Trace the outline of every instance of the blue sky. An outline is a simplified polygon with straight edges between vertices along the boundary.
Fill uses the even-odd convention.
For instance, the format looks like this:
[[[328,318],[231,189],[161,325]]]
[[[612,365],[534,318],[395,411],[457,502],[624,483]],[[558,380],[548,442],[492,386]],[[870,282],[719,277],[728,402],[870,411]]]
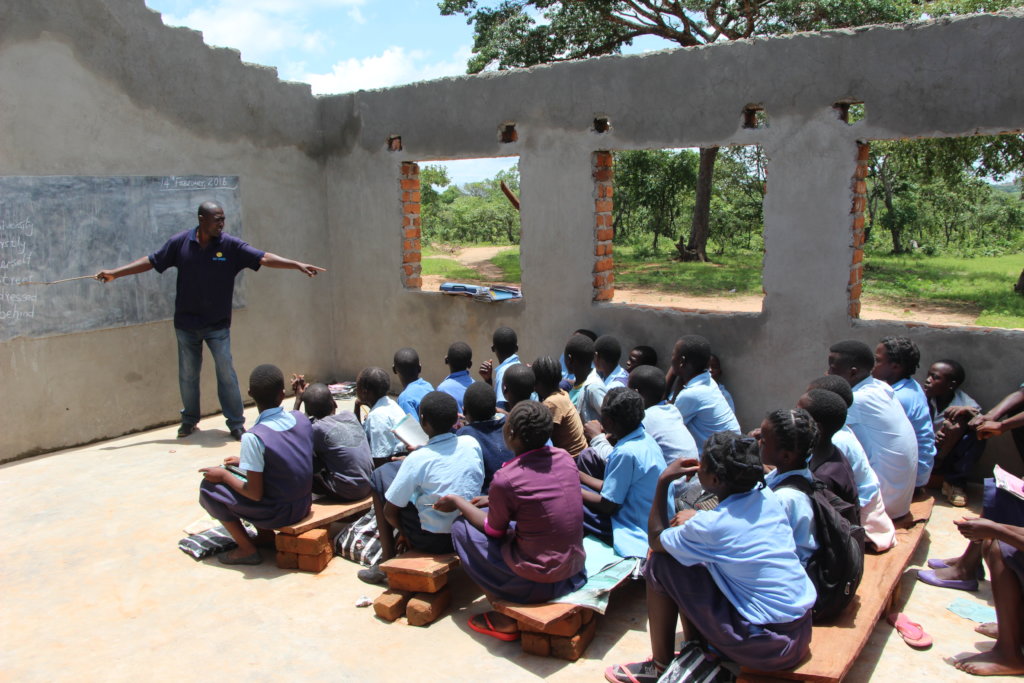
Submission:
[[[244,61],[277,67],[281,79],[311,83],[314,94],[332,94],[379,88],[465,74],[473,43],[472,29],[463,15],[442,17],[435,0],[145,0],[148,7],[161,13],[165,24],[202,30],[207,44],[239,49]],[[459,184],[491,176],[510,165],[508,158],[446,164],[454,182]],[[644,38],[626,51],[632,53],[674,46],[666,41]]]

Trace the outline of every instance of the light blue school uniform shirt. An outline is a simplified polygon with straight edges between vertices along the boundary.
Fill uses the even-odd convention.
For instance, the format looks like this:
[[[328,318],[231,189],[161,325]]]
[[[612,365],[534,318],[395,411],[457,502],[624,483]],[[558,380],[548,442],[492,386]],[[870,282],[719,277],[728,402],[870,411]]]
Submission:
[[[435,389],[429,382],[421,378],[419,378],[408,384],[399,395],[397,400],[398,404],[406,414],[419,418],[418,407],[424,396]]]
[[[801,476],[809,482],[813,482],[813,477],[809,469],[805,468],[784,473],[773,471],[765,476],[765,480],[768,486],[776,495],[782,504],[791,527],[798,557],[804,567],[818,547],[814,534],[815,521],[813,508],[809,497],[798,489],[787,487],[779,488],[780,484],[786,479],[793,476]]]
[[[861,508],[865,508],[868,504],[880,490],[879,480],[869,462],[867,454],[854,433],[849,426],[845,425],[833,435],[832,442],[842,453],[853,470],[855,482],[857,486],[859,503]]]
[[[519,364],[520,360],[517,354],[514,354],[500,363],[494,370],[492,380],[496,398],[496,402],[500,403],[505,401],[504,395],[502,389],[502,381],[505,371],[512,365]]]
[[[645,557],[648,549],[647,524],[658,477],[665,467],[660,447],[641,425],[620,439],[607,459],[605,475],[600,497],[622,506],[611,516],[614,551],[621,557]]]
[[[902,407],[896,399],[893,389],[888,384],[870,375],[853,387],[854,402],[848,411],[847,422],[866,452],[870,463],[879,480],[880,492],[887,513],[893,520],[908,513],[916,482],[917,460],[917,442],[914,430]]]
[[[735,407],[734,400],[730,392],[726,388],[724,384],[718,383],[718,387],[730,408],[735,415]]]
[[[240,444],[239,468],[248,472],[263,472],[265,467],[265,446],[256,434],[250,431],[243,434]],[[282,432],[289,430],[296,424],[296,419],[290,411],[286,411],[281,405],[261,412],[257,418],[253,426],[261,424],[265,425],[273,431]],[[312,460],[312,451],[309,456]]]
[[[971,407],[980,412],[982,410],[980,405],[969,395],[961,389],[956,389],[952,399],[946,408],[967,406]],[[937,433],[942,426],[944,421],[944,410],[939,412],[937,403],[933,399],[929,399],[929,411],[932,416],[933,424],[933,430]]]
[[[646,409],[642,424],[645,430],[655,441],[661,450],[666,466],[678,458],[699,458],[699,454],[692,436],[686,428],[677,409],[666,401]],[[603,460],[607,460],[614,447],[610,444],[604,434],[599,434],[592,439],[590,446]]]
[[[452,523],[459,517],[460,513],[456,511],[446,513],[433,509],[432,505],[444,495],[453,494],[468,500],[480,495],[484,477],[484,469],[481,449],[477,440],[469,436],[456,436],[451,432],[431,437],[426,445],[410,453],[405,459],[385,495],[387,501],[400,508],[412,503],[416,506],[423,530],[435,533],[450,533]]]
[[[383,396],[376,402],[363,422],[363,427],[370,445],[372,458],[377,459],[386,458],[405,451],[405,446],[391,430],[405,417],[406,413],[395,401],[387,396]]]
[[[771,489],[755,489],[748,492],[728,496],[712,510],[698,512],[683,525],[666,529],[660,534],[660,541],[672,557],[685,566],[704,564],[718,587],[741,616],[752,623],[761,625],[787,623],[803,617],[816,601],[815,589],[797,556],[792,533],[782,505]]]
[[[609,389],[619,386],[626,387],[629,375],[621,366],[616,365],[615,367],[604,380],[606,388]]]
[[[603,380],[595,369],[591,371],[585,381],[575,393],[570,392],[570,396],[584,424],[592,420],[599,420],[601,408],[603,401],[608,389]]]
[[[903,408],[914,430],[917,442],[917,463],[916,486],[924,486],[929,480],[933,468],[936,453],[935,434],[927,399],[922,388],[918,382],[911,377],[907,377],[892,385],[896,397]]]
[[[451,374],[447,377],[438,385],[437,390],[449,394],[456,400],[459,413],[463,413],[463,403],[464,395],[467,389],[473,382],[473,380],[468,370],[462,370]]]
[[[675,399],[675,404],[693,438],[698,449],[702,449],[705,442],[711,434],[724,431],[740,432],[740,426],[724,397],[708,371],[706,371],[694,377],[680,390]]]

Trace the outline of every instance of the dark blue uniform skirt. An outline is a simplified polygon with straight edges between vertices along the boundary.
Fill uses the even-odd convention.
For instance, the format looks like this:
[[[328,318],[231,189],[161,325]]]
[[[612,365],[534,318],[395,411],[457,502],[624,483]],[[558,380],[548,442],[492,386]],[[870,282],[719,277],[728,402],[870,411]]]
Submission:
[[[289,503],[273,504],[261,503],[242,496],[224,484],[214,484],[205,480],[201,483],[199,501],[202,507],[214,518],[223,523],[244,519],[261,529],[273,529],[294,524],[302,520],[310,512],[310,500],[308,496],[301,500]]]

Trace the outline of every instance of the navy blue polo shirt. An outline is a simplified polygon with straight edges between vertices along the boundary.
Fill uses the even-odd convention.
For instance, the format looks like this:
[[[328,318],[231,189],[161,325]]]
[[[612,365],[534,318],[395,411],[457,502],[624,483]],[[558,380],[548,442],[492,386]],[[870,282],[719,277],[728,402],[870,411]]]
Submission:
[[[265,252],[256,249],[240,239],[224,232],[202,249],[197,238],[197,227],[174,235],[157,251],[147,257],[158,274],[173,266],[178,269],[177,278],[174,323],[176,328],[187,330],[210,328],[218,329],[229,327],[231,322],[233,290],[236,276],[244,267],[258,270]]]

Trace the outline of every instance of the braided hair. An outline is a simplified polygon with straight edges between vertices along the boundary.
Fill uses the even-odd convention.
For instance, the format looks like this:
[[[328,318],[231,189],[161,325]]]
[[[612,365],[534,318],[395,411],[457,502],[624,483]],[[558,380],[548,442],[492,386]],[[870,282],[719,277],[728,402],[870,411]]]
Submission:
[[[920,351],[915,342],[904,336],[888,336],[880,339],[880,344],[884,347],[886,355],[890,361],[900,366],[903,372],[902,378],[910,377],[918,370],[920,362]]]
[[[766,418],[771,424],[781,449],[795,453],[801,456],[808,454],[815,445],[818,437],[818,427],[813,417],[806,410],[798,408],[777,410],[768,414]]]
[[[507,417],[510,434],[517,436],[528,450],[540,448],[547,442],[551,435],[553,428],[553,420],[550,410],[540,402],[529,400],[525,400],[517,403]]]
[[[744,437],[734,432],[718,432],[711,435],[704,445],[701,461],[702,466],[724,483],[729,489],[730,493],[744,493],[751,490],[756,486],[760,489],[765,487],[764,473],[757,440],[749,437]]]

